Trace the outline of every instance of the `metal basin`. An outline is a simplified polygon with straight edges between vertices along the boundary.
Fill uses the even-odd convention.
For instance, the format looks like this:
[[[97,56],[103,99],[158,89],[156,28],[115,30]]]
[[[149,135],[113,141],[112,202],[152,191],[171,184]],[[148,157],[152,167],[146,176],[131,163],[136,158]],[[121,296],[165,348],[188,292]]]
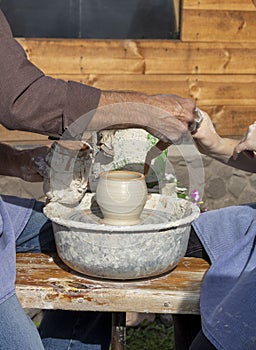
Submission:
[[[174,196],[166,196],[158,194],[149,195],[141,217],[140,224],[132,226],[110,226],[102,223],[102,216],[93,194],[86,194],[80,205],[72,208],[56,202],[49,203],[45,208],[45,214],[52,220],[58,255],[71,268],[86,275],[105,279],[126,280],[153,277],[164,273],[174,268],[185,254],[188,242],[191,224],[199,215],[199,210],[195,204],[183,199],[179,199]]]

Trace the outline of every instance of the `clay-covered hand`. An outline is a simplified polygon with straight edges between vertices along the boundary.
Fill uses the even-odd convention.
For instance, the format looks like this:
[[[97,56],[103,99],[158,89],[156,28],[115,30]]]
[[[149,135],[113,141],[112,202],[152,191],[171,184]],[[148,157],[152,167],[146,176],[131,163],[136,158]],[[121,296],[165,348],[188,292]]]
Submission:
[[[88,185],[88,179],[92,161],[92,148],[87,142],[75,140],[60,140],[53,143],[46,157],[45,162],[47,167],[44,176],[44,181],[43,190],[48,199],[54,201],[71,205],[79,202],[83,197]]]
[[[31,149],[26,149],[20,150],[7,144],[0,143],[0,174],[7,176],[17,177],[30,182],[39,182],[43,181],[43,177],[40,173],[40,168],[44,162],[45,157],[49,149],[49,146],[43,146]]]
[[[42,182],[44,178],[44,175],[46,171],[46,167],[45,158],[49,150],[49,145],[45,145],[47,146],[42,146],[27,150],[20,151],[19,157],[20,167],[21,172],[19,177],[26,181],[31,182]]]
[[[236,146],[234,149],[233,154],[233,158],[236,159],[241,152],[244,152],[248,157],[252,158],[254,157],[254,153],[256,150],[256,122],[255,122],[251,125],[250,125],[247,131],[242,139]]]

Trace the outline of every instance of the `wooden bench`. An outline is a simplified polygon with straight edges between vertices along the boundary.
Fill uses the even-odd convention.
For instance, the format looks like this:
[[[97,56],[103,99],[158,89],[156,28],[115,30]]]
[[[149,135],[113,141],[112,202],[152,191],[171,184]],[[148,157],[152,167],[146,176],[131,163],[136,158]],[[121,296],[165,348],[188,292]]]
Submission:
[[[199,314],[199,297],[203,277],[209,266],[204,260],[195,258],[185,258],[169,273],[156,278],[142,280],[118,282],[93,279],[75,272],[62,263],[57,256],[50,256],[43,254],[36,254],[26,253],[17,255],[17,277],[16,282],[17,294],[21,303],[24,308],[53,309],[112,312],[113,317],[112,334],[112,350],[120,350],[125,348],[125,312],[131,312],[146,313]]]

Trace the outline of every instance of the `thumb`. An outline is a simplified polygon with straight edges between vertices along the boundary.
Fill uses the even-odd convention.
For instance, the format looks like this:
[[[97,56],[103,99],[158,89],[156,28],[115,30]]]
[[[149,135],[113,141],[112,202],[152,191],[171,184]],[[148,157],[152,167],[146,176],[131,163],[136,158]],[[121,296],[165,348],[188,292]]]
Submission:
[[[237,159],[239,154],[246,149],[244,142],[237,144],[234,149],[233,152],[233,159],[235,160]]]
[[[240,143],[234,148],[233,153],[233,159],[236,160],[241,152],[243,152],[247,157],[251,159],[254,158],[254,152],[250,150],[247,149],[247,147],[246,142],[242,142]]]

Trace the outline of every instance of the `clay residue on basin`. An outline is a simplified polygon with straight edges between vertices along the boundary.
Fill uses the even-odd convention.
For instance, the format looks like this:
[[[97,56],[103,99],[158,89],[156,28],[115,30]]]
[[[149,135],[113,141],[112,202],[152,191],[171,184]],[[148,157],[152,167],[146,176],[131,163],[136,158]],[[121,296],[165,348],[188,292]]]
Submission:
[[[75,270],[90,276],[109,279],[125,280],[152,277],[173,269],[185,254],[188,241],[191,223],[199,214],[199,209],[192,203],[185,200],[154,194],[150,195],[143,212],[144,220],[142,224],[131,226],[117,226],[105,225],[100,222],[100,218],[97,214],[97,208],[93,194],[88,194],[79,206],[72,208],[68,208],[58,203],[49,203],[44,210],[53,222],[54,233],[59,256],[66,264]]]

